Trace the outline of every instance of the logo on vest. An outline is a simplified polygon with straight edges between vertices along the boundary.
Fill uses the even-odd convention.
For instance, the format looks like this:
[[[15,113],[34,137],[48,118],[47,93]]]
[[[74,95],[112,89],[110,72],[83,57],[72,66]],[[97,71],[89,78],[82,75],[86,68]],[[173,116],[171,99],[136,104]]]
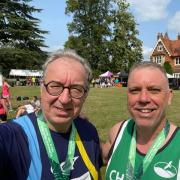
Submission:
[[[66,172],[74,169],[74,164],[76,160],[77,160],[79,156],[75,157],[74,157],[72,162],[68,161],[65,165],[65,162],[63,162],[60,164],[60,168],[62,172],[62,173],[66,175]],[[51,172],[54,173],[55,173],[55,170],[54,172],[53,167],[51,167]]]
[[[110,178],[109,176],[110,180],[124,180],[124,174],[120,175],[121,174],[117,171],[116,170],[112,170],[110,173]]]
[[[168,162],[169,163],[165,162],[159,162],[154,165],[154,170],[157,175],[164,178],[173,178],[175,175],[176,177],[177,171],[176,167],[172,165],[172,161]]]

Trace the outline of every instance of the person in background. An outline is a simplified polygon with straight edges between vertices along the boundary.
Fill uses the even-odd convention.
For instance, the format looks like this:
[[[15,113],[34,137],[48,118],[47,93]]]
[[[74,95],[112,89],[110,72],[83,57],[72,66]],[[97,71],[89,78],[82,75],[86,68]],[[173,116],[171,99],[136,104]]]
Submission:
[[[6,122],[7,120],[8,109],[4,98],[3,99],[1,95],[0,100],[0,124],[2,122]]]
[[[5,123],[0,125],[0,179],[11,179],[16,180],[23,179],[40,180],[38,179],[48,180],[61,179],[65,180],[72,179],[91,179],[96,180],[100,179],[100,175],[99,171],[102,164],[98,133],[94,126],[87,120],[80,117],[80,112],[87,97],[92,76],[91,70],[87,61],[78,55],[72,50],[58,50],[49,56],[43,67],[43,80],[41,86],[41,110],[38,114],[32,113],[13,120],[13,122]]]
[[[25,97],[23,100],[23,102],[24,100],[23,105],[19,106],[17,110],[16,117],[17,118],[24,115],[35,112],[35,109],[32,103],[30,102],[29,97]]]
[[[37,96],[33,96],[31,102],[32,106],[33,105],[35,113],[36,111],[37,113],[40,109],[40,105],[41,107],[40,101]]]
[[[137,179],[142,180],[157,180],[168,179],[175,180],[180,179],[180,150],[179,146],[180,138],[180,129],[173,124],[166,116],[168,107],[171,103],[173,95],[169,85],[165,70],[160,65],[150,62],[143,62],[134,65],[130,71],[129,76],[127,90],[128,111],[130,112],[131,118],[125,121],[120,122],[113,126],[109,133],[109,140],[104,144],[102,144],[102,150],[105,162],[109,161],[106,172],[106,179],[116,180],[119,179],[133,180]]]
[[[94,77],[91,82],[94,89],[96,83]]]
[[[11,87],[8,83],[6,79],[7,78],[3,78],[2,91],[2,96],[6,101],[6,103],[10,111],[12,110],[12,105],[10,99],[10,93],[9,88]]]
[[[31,79],[33,87],[34,86],[36,85],[36,77],[33,76]]]

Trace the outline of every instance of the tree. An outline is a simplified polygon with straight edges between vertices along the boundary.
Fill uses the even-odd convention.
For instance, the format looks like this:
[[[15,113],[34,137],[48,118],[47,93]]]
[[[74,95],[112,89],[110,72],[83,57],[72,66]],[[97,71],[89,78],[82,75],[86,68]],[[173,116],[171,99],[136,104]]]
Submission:
[[[40,30],[38,27],[39,20],[31,15],[35,12],[41,12],[41,9],[37,9],[34,7],[27,4],[32,0],[1,0],[0,5],[0,53],[1,65],[7,74],[11,68],[29,68],[34,69],[39,68],[46,56],[46,53],[41,50],[42,47],[46,47],[44,44],[44,39],[42,35],[48,32],[46,31]]]
[[[112,63],[114,66],[114,71],[124,71],[128,72],[132,65],[136,62],[140,62],[142,59],[142,42],[137,38],[138,34],[138,32],[136,29],[137,24],[136,23],[132,14],[128,11],[129,5],[125,0],[118,0],[116,4],[116,8],[113,11],[112,24],[113,22],[113,30],[110,43],[110,49],[112,56]]]
[[[89,60],[90,63],[92,67],[92,69],[96,69],[106,70],[107,66],[111,65],[110,64],[108,58],[108,54],[106,53],[107,49],[107,37],[108,37],[110,33],[110,29],[108,25],[109,13],[110,0],[101,0],[103,1],[95,0],[89,0],[85,1],[79,0],[81,1],[75,0],[70,0],[66,1],[67,6],[66,9],[66,14],[73,14],[73,20],[72,22],[68,24],[68,29],[71,35],[68,40],[65,44],[65,47],[72,48],[76,50],[80,55]],[[104,69],[104,65],[102,65],[102,63],[106,65],[105,69]]]
[[[123,69],[127,71],[131,67],[133,63],[141,60],[142,56],[141,41],[137,38],[138,32],[136,29],[136,24],[134,19],[132,15],[128,10],[129,4],[127,4],[125,0],[116,1],[112,0],[89,0],[85,1],[81,0],[67,0],[66,14],[72,15],[72,22],[68,24],[68,28],[70,35],[67,42],[65,43],[65,47],[75,49],[80,55],[89,60],[90,63],[93,70],[102,72],[110,69],[115,72]]]
[[[164,66],[163,64],[165,70],[167,73],[172,75],[173,74],[173,70],[172,67],[168,61],[164,62]]]

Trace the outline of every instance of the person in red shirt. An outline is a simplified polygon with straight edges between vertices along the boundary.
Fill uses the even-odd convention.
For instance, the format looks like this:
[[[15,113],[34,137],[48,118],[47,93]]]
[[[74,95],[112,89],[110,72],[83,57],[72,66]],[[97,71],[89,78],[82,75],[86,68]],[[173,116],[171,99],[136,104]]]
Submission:
[[[9,88],[12,86],[10,86],[5,78],[3,78],[2,93],[2,97],[6,100],[6,104],[8,105],[10,110],[12,110],[12,107],[10,99],[10,93]]]
[[[7,121],[7,115],[8,111],[5,101],[6,100],[1,97],[0,98],[0,122],[4,122]]]

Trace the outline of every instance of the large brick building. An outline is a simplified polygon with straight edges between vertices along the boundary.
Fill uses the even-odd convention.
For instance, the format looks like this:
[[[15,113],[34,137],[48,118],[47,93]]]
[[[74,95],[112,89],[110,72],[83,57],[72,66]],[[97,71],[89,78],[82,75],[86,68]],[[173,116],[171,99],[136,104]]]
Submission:
[[[162,33],[158,33],[157,36],[157,42],[153,50],[151,55],[150,56],[150,60],[157,63],[163,65],[167,60],[171,66],[173,70],[173,76],[176,78],[180,78],[180,32],[178,35],[176,40],[170,40],[167,33],[166,33],[163,35]]]

